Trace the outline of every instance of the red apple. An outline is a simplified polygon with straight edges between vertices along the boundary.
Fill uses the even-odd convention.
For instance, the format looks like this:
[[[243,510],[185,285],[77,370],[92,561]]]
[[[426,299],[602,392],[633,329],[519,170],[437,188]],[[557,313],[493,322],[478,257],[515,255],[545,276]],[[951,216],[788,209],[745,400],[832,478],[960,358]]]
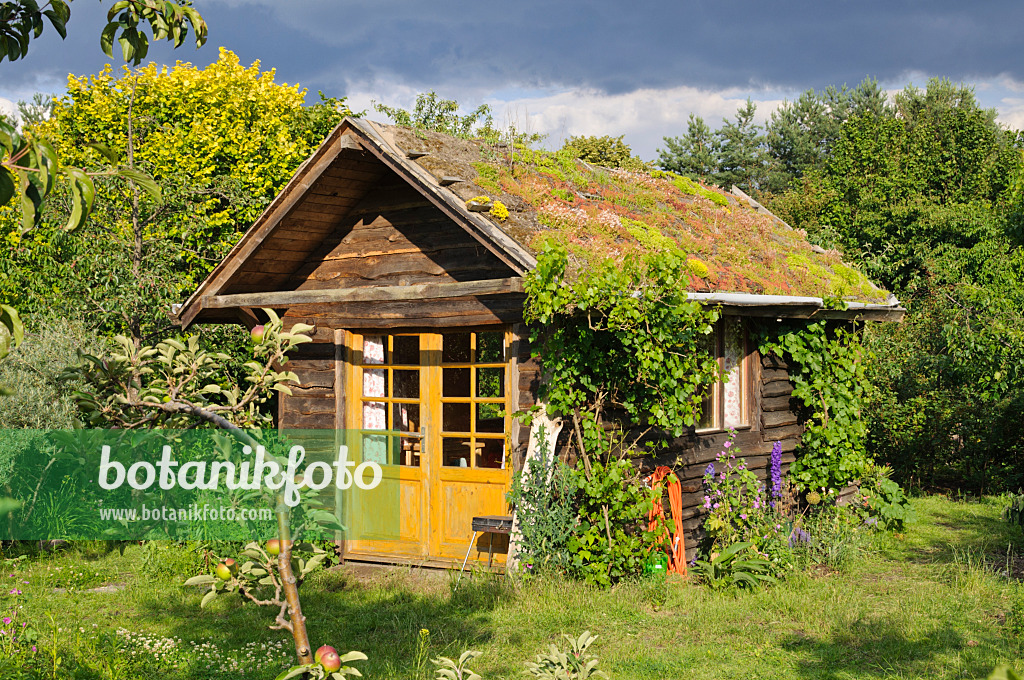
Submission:
[[[226,581],[230,579],[232,575],[231,569],[224,561],[216,566],[215,570],[215,574],[220,580]]]
[[[223,564],[227,566],[231,574],[237,573],[237,562],[232,558],[228,558],[224,560]]]
[[[265,329],[264,325],[256,325],[250,332],[252,341],[256,344],[259,344],[263,342]]]
[[[266,552],[271,556],[276,556],[280,554],[281,547],[279,539],[270,539],[266,544]]]
[[[315,662],[320,663],[324,654],[328,653],[332,653],[337,654],[336,649],[328,645],[324,645],[316,650],[314,657]]]
[[[341,666],[341,661],[340,657],[336,651],[331,650],[331,651],[326,652],[321,656],[320,663],[327,672],[334,672],[340,670]]]

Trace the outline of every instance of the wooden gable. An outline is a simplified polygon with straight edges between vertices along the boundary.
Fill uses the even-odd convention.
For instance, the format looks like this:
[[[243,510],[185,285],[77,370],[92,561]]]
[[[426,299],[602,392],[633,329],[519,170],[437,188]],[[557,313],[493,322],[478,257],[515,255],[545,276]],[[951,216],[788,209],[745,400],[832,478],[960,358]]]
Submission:
[[[383,137],[371,123],[346,119],[297,173],[262,216],[177,314],[180,323],[254,321],[253,309],[271,306],[294,319],[329,320],[333,327],[380,327],[409,326],[438,327],[447,319],[456,324],[485,324],[519,320],[522,308],[521,275],[535,264],[532,257],[486,219],[472,213],[431,175],[406,158],[403,152]]]

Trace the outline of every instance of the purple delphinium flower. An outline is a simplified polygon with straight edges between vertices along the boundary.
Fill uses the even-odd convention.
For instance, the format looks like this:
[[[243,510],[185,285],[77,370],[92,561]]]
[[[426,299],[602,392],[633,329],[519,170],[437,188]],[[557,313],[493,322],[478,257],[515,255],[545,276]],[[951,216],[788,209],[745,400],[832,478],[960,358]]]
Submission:
[[[798,543],[810,544],[811,538],[807,532],[800,528],[797,527],[793,529],[788,541],[789,547],[795,547]]]
[[[771,505],[774,510],[777,501],[781,498],[781,460],[782,446],[781,441],[777,441],[773,446],[770,461],[771,499]]]
[[[714,476],[715,472],[715,467],[713,462],[708,464],[707,468],[705,470],[705,476]]]

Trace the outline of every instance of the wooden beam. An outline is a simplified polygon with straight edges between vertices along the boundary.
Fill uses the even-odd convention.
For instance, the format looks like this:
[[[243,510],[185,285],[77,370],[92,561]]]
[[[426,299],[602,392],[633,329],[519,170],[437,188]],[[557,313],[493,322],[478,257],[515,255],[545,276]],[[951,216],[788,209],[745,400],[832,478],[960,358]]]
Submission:
[[[403,286],[390,286],[268,292],[205,296],[202,300],[203,309],[211,309],[258,307],[283,308],[296,305],[365,302],[403,301],[506,294],[523,292],[523,281],[521,277],[451,283],[433,283]]]

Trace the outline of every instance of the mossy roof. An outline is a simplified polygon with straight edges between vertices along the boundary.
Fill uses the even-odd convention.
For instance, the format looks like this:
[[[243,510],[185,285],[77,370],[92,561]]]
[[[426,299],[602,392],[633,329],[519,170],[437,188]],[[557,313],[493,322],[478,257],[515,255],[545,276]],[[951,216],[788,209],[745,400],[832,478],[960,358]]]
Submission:
[[[794,229],[745,197],[662,171],[630,171],[593,166],[565,155],[489,143],[481,139],[460,139],[433,132],[376,124],[376,128],[404,152],[428,153],[412,160],[436,178],[451,177],[461,180],[445,187],[462,201],[490,203],[491,211],[483,213],[506,234],[536,256],[546,239],[556,241],[569,248],[571,270],[579,271],[607,257],[618,261],[627,256],[676,249],[687,256],[690,276],[687,288],[694,292],[728,292],[836,298],[865,303],[885,302],[889,296],[841,258],[837,251],[826,251],[811,244],[802,230]]]

